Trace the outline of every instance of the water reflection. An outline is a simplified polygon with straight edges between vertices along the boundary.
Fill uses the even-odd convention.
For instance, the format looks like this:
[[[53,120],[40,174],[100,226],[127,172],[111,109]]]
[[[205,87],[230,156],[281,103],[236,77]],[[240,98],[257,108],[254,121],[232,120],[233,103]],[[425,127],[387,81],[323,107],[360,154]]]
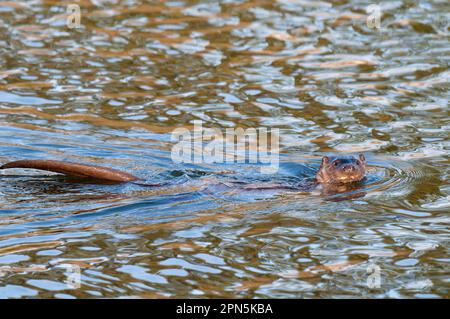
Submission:
[[[160,188],[132,185],[97,185],[29,172],[0,173],[0,297],[199,297],[448,297],[449,184],[448,63],[448,4],[444,2],[382,2],[381,30],[371,29],[366,23],[368,3],[357,1],[216,1],[204,3],[193,1],[87,1],[80,3],[82,14],[80,29],[66,27],[66,8],[58,2],[44,0],[35,2],[4,2],[0,8],[0,163],[23,158],[70,160],[120,168],[143,177],[150,183],[169,182]],[[256,165],[204,164],[177,164],[170,160],[172,130],[182,126],[190,128],[195,120],[202,120],[205,127],[272,127],[281,129],[281,166],[277,175],[261,176]],[[370,155],[368,177],[357,189],[331,194],[315,188],[300,191],[248,189],[223,185],[232,182],[236,184],[293,183],[314,173],[322,153],[363,152]],[[68,290],[61,264],[75,264],[81,268],[82,287]],[[380,267],[383,285],[378,289],[367,288],[367,268],[374,263]]]

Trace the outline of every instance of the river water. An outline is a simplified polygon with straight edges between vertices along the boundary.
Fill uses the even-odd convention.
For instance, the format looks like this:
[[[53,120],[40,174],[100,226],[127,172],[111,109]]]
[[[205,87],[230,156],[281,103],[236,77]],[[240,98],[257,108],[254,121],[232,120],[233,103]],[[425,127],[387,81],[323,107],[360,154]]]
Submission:
[[[56,0],[0,1],[0,163],[21,159],[57,159],[107,166],[128,171],[162,187],[127,184],[111,185],[71,179],[33,170],[0,170],[0,298],[94,298],[103,297],[174,298],[228,297],[247,298],[359,298],[449,298],[450,183],[449,154],[450,5],[448,1],[381,1],[376,8],[366,1],[246,0],[210,1],[80,1],[80,24],[73,28],[67,22],[67,6]],[[275,173],[261,174],[262,163],[179,163],[173,160],[173,131],[182,128],[192,129],[195,120],[208,128],[279,129],[279,164]],[[303,191],[258,189],[259,185],[313,176],[324,154],[364,153],[368,161],[367,180],[355,191],[347,191],[329,196],[317,189]],[[226,185],[229,181],[257,184],[253,190]]]

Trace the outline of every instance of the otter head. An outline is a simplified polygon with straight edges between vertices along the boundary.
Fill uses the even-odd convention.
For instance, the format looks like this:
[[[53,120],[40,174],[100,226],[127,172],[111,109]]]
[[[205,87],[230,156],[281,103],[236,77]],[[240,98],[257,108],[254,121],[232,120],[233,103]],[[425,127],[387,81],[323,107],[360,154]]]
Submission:
[[[359,154],[359,159],[352,156],[340,156],[332,157],[324,156],[322,159],[322,163],[316,176],[317,181],[321,183],[335,184],[356,182],[362,180],[365,175],[365,166],[366,162],[365,158],[363,154]]]

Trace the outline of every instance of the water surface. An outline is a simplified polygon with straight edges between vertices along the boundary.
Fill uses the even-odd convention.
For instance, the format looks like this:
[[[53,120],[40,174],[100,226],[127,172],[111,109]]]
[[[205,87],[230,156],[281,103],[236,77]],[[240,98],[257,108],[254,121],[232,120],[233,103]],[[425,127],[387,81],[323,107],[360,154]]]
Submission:
[[[0,173],[0,298],[190,297],[307,298],[332,297],[449,298],[449,270],[449,145],[449,1],[381,1],[381,30],[366,26],[368,1],[313,1],[291,0],[265,1],[81,1],[81,28],[71,29],[66,26],[66,7],[58,1],[0,2],[0,163],[23,158],[69,160],[124,169],[153,182],[171,182],[171,186],[159,188],[132,185],[98,185],[32,171],[18,170]],[[181,164],[171,161],[171,132],[178,127],[191,127],[194,120],[202,120],[205,127],[232,128],[278,128],[280,132],[280,171],[274,175],[260,175],[258,165],[226,164]],[[216,185],[231,179],[260,182],[285,181],[313,174],[323,154],[364,152],[369,162],[368,179],[355,197],[325,196],[318,191],[240,191]],[[68,288],[66,265],[77,265],[81,271],[81,288]],[[380,287],[367,286],[374,268],[380,270]]]

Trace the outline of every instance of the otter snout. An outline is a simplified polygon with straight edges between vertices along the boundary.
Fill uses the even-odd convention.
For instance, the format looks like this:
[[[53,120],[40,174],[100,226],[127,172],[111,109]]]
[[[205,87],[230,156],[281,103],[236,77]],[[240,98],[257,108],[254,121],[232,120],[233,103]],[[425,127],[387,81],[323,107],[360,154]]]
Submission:
[[[358,158],[351,156],[339,156],[333,157],[323,156],[322,163],[316,176],[317,181],[321,183],[329,183],[333,184],[346,183],[356,182],[362,180],[365,175],[365,165],[366,161],[363,154],[359,154]]]
[[[343,166],[342,169],[345,172],[352,172],[356,171],[356,167],[355,169],[354,165],[350,164],[347,164]]]

